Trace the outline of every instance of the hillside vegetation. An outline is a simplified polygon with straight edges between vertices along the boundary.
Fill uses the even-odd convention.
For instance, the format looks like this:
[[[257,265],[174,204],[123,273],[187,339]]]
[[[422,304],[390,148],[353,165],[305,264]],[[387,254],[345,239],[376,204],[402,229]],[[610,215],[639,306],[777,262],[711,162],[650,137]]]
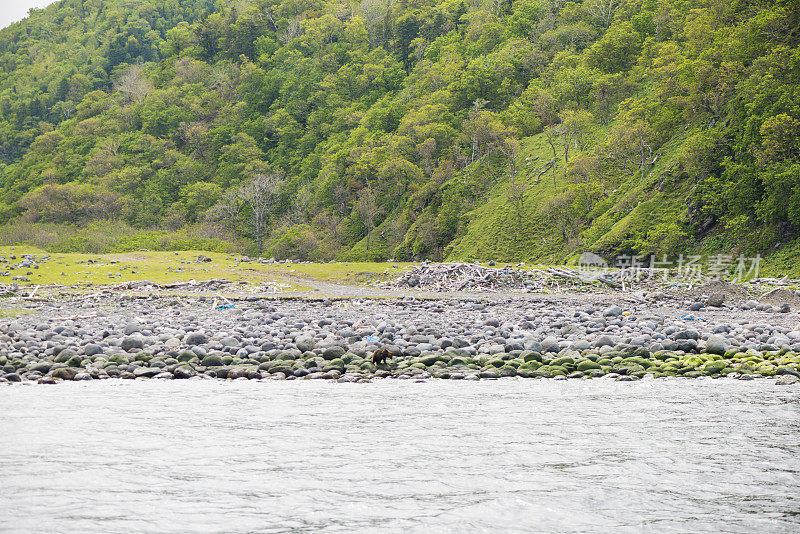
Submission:
[[[202,247],[312,260],[478,259],[562,261],[587,249],[604,254],[674,254],[693,251],[753,254],[795,249],[800,210],[800,9],[794,0],[712,0],[496,0],[340,1],[330,0],[63,0],[0,32],[0,233],[3,239],[68,249],[60,236],[70,235],[70,247],[89,252],[118,251],[122,248]],[[103,229],[111,226],[141,237],[111,241]],[[797,267],[782,254],[779,261],[790,271]]]

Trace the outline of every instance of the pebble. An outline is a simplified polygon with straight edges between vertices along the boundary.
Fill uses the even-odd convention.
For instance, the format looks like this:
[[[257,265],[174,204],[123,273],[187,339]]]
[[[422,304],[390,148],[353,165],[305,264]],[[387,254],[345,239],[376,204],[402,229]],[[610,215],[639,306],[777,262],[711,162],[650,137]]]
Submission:
[[[745,380],[765,376],[781,375],[776,380],[789,381],[796,377],[800,347],[800,325],[777,326],[772,315],[749,322],[688,321],[681,317],[685,304],[675,307],[673,313],[655,313],[642,298],[640,303],[571,306],[563,303],[541,301],[471,302],[404,299],[338,302],[236,302],[234,309],[214,310],[207,302],[155,298],[120,302],[109,308],[98,307],[97,317],[78,319],[74,302],[43,304],[37,313],[14,319],[0,320],[0,379],[3,383],[124,378],[271,380],[315,379],[356,382],[387,378],[414,379],[488,380],[508,377],[572,379],[608,378],[629,381],[645,376],[730,376]],[[369,361],[372,351],[385,347],[393,356],[377,368]],[[709,307],[711,296],[702,300]]]

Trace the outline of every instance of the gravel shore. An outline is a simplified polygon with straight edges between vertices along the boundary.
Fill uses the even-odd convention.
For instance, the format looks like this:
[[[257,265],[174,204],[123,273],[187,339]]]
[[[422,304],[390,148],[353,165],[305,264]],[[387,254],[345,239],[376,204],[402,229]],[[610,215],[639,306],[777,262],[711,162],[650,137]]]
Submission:
[[[656,293],[438,295],[435,299],[383,291],[375,298],[350,294],[347,298],[263,298],[251,295],[228,303],[211,295],[176,296],[167,294],[70,296],[30,304],[23,316],[0,321],[0,382],[57,383],[64,380],[163,378],[167,379],[324,379],[358,382],[390,377],[401,379],[486,379],[510,377],[569,379],[606,378],[637,380],[646,376],[773,378],[790,385],[800,378],[800,324],[789,303],[774,299],[769,302],[749,301],[733,296],[706,295],[699,291],[672,294]],[[383,347],[393,355],[386,364],[376,366],[370,361],[373,351]]]

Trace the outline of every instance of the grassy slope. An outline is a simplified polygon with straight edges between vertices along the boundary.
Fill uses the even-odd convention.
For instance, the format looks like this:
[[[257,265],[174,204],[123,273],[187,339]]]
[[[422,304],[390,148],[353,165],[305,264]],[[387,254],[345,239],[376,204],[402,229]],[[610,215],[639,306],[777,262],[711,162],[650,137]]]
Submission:
[[[556,251],[560,250],[563,242],[540,212],[543,202],[552,197],[559,183],[563,183],[563,162],[559,161],[557,168],[546,173],[537,180],[537,175],[544,164],[552,158],[552,153],[542,134],[523,140],[518,165],[519,170],[517,179],[528,186],[525,196],[525,222],[517,229],[514,209],[508,202],[506,193],[510,180],[506,180],[496,185],[490,192],[486,203],[467,214],[467,233],[449,246],[448,259],[459,260],[493,258],[502,261],[538,260],[547,262],[554,260]],[[554,171],[556,183],[554,187],[553,178]]]
[[[378,263],[281,264],[269,265],[251,262],[240,262],[240,257],[220,253],[193,251],[173,252],[151,251],[101,255],[96,254],[60,253],[49,254],[48,261],[40,264],[39,269],[18,269],[11,271],[9,276],[0,278],[0,282],[10,282],[12,276],[22,275],[30,278],[30,282],[21,282],[22,285],[53,284],[73,285],[78,284],[115,284],[128,281],[149,280],[160,284],[195,279],[199,281],[215,278],[254,283],[277,282],[290,283],[295,290],[308,289],[302,284],[302,279],[319,280],[333,282],[363,283],[396,275],[410,264],[401,263],[390,265]],[[28,246],[0,247],[0,256],[15,264],[21,261],[21,255],[32,254],[38,257],[48,254],[43,250]],[[201,253],[211,258],[211,262],[196,262],[197,256]],[[8,269],[8,264],[1,264],[3,272]],[[86,264],[86,260],[93,260],[94,264]],[[16,256],[16,260],[9,260],[12,255]]]
[[[760,275],[766,277],[777,277],[788,276],[794,279],[800,279],[800,237],[793,241],[784,245],[779,249],[763,257],[762,266]]]
[[[555,173],[551,170],[536,180],[538,172],[544,163],[552,158],[552,151],[542,134],[524,139],[520,157],[518,179],[528,185],[525,197],[525,222],[520,229],[516,229],[515,212],[507,200],[508,180],[495,186],[490,192],[486,203],[469,213],[467,233],[450,246],[449,259],[494,258],[503,261],[533,260],[548,263],[561,263],[572,259],[583,250],[606,251],[623,245],[634,235],[646,236],[649,230],[663,223],[681,219],[686,213],[686,198],[691,184],[675,182],[670,174],[677,163],[675,153],[681,139],[676,139],[665,145],[658,162],[651,168],[647,179],[635,178],[607,187],[609,196],[599,202],[592,214],[592,220],[582,226],[582,234],[565,241],[558,222],[544,213],[543,209],[548,201],[567,185],[563,172],[563,157],[559,160]]]

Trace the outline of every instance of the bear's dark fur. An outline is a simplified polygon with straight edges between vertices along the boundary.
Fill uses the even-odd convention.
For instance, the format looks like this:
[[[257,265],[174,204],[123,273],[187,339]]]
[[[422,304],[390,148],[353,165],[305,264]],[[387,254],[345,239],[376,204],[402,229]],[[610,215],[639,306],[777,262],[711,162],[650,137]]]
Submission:
[[[386,349],[379,349],[374,352],[372,356],[372,360],[373,364],[378,365],[385,363],[387,359],[391,358],[391,353]]]

